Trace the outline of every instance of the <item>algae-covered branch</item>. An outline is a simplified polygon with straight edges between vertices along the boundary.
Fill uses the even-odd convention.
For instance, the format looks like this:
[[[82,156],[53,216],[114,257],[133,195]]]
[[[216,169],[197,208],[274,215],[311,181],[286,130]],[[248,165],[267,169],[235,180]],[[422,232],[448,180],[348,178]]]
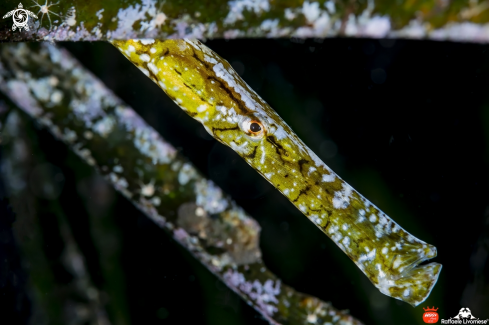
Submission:
[[[286,323],[291,324],[361,324],[346,312],[338,311],[329,304],[309,295],[303,294],[286,285],[266,268],[262,261],[259,240],[260,226],[247,213],[233,202],[211,181],[206,179],[167,142],[129,107],[111,93],[101,82],[88,72],[65,51],[48,44],[20,44],[4,46],[0,49],[0,89],[19,107],[66,144],[87,163],[95,168],[121,193],[190,252],[229,287],[256,309],[272,324]],[[155,249],[155,256],[162,253]]]
[[[18,15],[6,17],[0,21],[0,41],[84,41],[141,38],[196,38],[201,39],[216,38],[270,37],[321,38],[339,36],[380,38],[384,37],[481,42],[489,42],[489,8],[485,1],[420,1],[402,2],[390,0],[368,0],[346,1],[323,0],[317,1],[231,0],[197,1],[162,0],[98,1],[92,0],[54,1],[48,0],[42,3],[32,0],[25,1],[20,9],[18,0],[8,0],[0,2],[0,17],[16,10]],[[37,15],[37,19],[29,15],[25,9]]]

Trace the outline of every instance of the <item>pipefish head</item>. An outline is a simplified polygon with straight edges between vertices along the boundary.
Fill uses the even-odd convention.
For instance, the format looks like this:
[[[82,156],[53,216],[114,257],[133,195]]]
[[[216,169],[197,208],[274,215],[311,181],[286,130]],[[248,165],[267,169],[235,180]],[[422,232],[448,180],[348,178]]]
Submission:
[[[304,159],[304,151],[299,139],[295,139],[295,135],[285,123],[278,117],[263,110],[259,112],[253,111],[240,114],[237,114],[237,123],[233,125],[230,124],[225,128],[218,129],[214,127],[212,130],[215,137],[220,141],[230,147],[243,158],[251,166],[264,176],[266,179],[275,185],[279,185],[285,188],[283,183],[289,183],[286,188],[290,188],[296,184],[303,183],[304,179],[299,179],[300,171],[300,166]]]
[[[268,136],[272,135],[273,128],[271,128],[266,118],[262,114],[255,112],[249,112],[251,113],[242,114],[230,119],[225,127],[218,128],[214,127],[207,129],[212,131],[212,135],[222,142],[230,147],[243,157],[251,164],[249,159],[254,158],[257,148],[264,145]]]

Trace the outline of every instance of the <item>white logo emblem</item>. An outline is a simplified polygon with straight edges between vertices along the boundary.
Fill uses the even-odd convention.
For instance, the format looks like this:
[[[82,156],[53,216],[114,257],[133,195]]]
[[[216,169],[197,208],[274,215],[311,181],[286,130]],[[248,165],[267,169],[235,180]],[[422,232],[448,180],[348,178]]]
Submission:
[[[460,309],[459,314],[447,320],[443,319],[441,320],[441,324],[488,324],[489,320],[480,320],[480,319],[473,316],[470,309],[465,307]]]
[[[461,308],[458,315],[452,318],[455,319],[477,319],[474,316],[473,317],[469,308]]]
[[[12,30],[15,31],[18,27],[20,32],[21,31],[23,27],[27,32],[29,29],[28,25],[28,20],[29,16],[36,19],[38,18],[37,15],[30,11],[25,9],[23,9],[23,5],[19,2],[18,9],[13,10],[9,12],[5,15],[4,14],[3,19],[13,16],[13,23]]]

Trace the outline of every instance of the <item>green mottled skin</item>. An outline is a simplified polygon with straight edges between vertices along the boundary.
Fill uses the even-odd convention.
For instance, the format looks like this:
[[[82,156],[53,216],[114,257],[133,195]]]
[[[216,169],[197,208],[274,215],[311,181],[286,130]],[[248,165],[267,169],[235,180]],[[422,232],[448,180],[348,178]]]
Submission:
[[[124,55],[154,81],[188,114],[202,123],[206,130],[219,141],[234,150],[282,193],[341,248],[358,266],[382,293],[416,306],[426,299],[437,280],[442,265],[435,263],[417,266],[421,262],[436,256],[436,248],[410,235],[370,202],[354,190],[325,165],[295,134],[270,106],[243,81],[227,62],[198,41],[184,40],[130,40],[112,42]]]

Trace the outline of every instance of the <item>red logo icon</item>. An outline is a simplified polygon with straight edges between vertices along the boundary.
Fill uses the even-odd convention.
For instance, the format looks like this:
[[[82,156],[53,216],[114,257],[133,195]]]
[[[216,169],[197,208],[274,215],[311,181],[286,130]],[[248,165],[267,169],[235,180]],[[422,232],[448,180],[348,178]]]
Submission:
[[[437,323],[439,319],[439,316],[437,312],[438,308],[435,309],[435,307],[431,308],[430,309],[428,305],[427,309],[423,308],[425,312],[423,315],[423,321],[428,324]]]

